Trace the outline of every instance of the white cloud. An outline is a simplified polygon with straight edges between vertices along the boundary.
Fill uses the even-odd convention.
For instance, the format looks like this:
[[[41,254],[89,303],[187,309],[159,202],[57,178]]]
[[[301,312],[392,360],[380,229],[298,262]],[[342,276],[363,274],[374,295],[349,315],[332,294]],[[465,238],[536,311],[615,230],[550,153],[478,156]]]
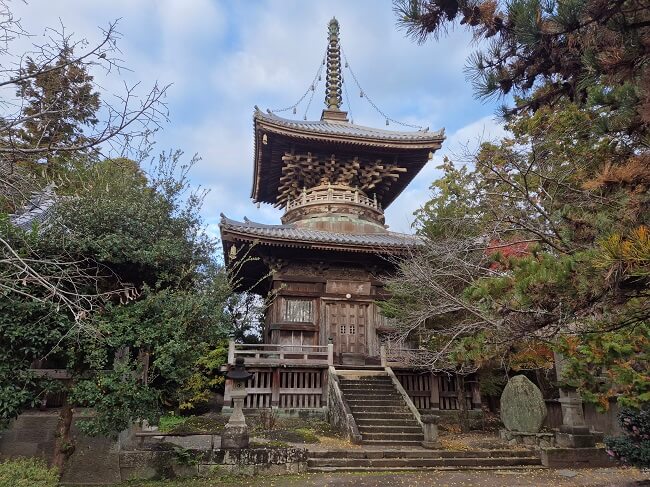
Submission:
[[[334,0],[326,2],[306,2],[302,0],[267,0],[236,2],[209,0],[56,0],[32,0],[27,6],[19,2],[12,4],[32,32],[42,34],[44,26],[61,21],[72,31],[93,41],[99,38],[99,27],[120,16],[120,30],[124,37],[119,41],[125,64],[135,71],[122,73],[130,81],[141,80],[143,92],[155,82],[174,83],[167,98],[172,119],[160,133],[157,142],[160,150],[179,147],[189,155],[198,152],[203,158],[190,175],[194,184],[210,188],[203,212],[213,234],[221,212],[235,218],[247,217],[266,223],[279,223],[280,212],[265,204],[258,210],[249,199],[253,167],[252,107],[271,108],[291,105],[306,90],[325,52],[328,20],[335,15],[340,22],[342,46],[361,85],[384,112],[396,119],[436,129],[447,127],[451,134],[442,149],[387,211],[387,221],[395,231],[408,231],[413,211],[428,199],[428,187],[437,174],[435,169],[444,154],[452,154],[468,141],[473,143],[480,134],[498,136],[501,129],[488,115],[493,109],[475,102],[462,70],[472,46],[466,30],[459,28],[444,39],[419,46],[396,29],[391,0]],[[383,128],[385,120],[360,95],[349,73],[344,71],[355,123]],[[314,97],[308,117],[319,117],[324,95],[322,82]],[[109,92],[121,90],[121,76],[101,80]]]

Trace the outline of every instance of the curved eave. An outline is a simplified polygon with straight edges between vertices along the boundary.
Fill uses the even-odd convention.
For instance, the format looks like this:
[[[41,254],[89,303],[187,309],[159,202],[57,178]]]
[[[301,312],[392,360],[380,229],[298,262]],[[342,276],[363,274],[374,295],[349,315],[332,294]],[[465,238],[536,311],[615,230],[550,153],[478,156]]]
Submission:
[[[390,255],[406,253],[419,245],[416,236],[412,240],[404,238],[404,244],[385,244],[353,243],[318,241],[301,238],[287,238],[256,234],[237,228],[233,228],[223,222],[220,226],[221,239],[223,243],[224,259],[227,265],[229,260],[228,247],[235,242],[273,247],[305,249],[327,251],[371,254],[380,255]]]
[[[293,248],[340,251],[379,254],[388,254],[405,252],[417,246],[417,243],[404,243],[404,245],[376,245],[318,242],[302,239],[286,239],[269,237],[257,235],[252,235],[247,233],[229,229],[221,229],[222,241],[235,241],[253,243],[271,246]]]
[[[358,126],[361,132],[365,129],[378,135],[365,135],[357,133],[351,134],[324,132],[305,125],[304,127],[294,127],[286,123],[300,125],[300,122],[286,121],[275,120],[263,114],[257,109],[254,116],[255,128],[256,132],[260,130],[285,136],[316,141],[324,141],[337,144],[348,144],[381,149],[387,149],[420,150],[424,149],[435,150],[439,149],[445,138],[443,130],[436,132],[392,132]],[[352,124],[332,121],[327,124],[333,127],[340,125],[344,127]]]

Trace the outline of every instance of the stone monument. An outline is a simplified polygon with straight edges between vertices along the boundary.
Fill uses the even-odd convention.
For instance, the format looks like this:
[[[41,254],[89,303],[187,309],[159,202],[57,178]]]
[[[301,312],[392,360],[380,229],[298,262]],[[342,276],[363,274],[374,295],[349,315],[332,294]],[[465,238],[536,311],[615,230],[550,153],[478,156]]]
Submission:
[[[225,425],[221,440],[221,446],[225,449],[234,448],[236,449],[247,448],[249,444],[249,433],[243,412],[243,406],[247,393],[245,386],[246,382],[252,375],[245,370],[243,358],[239,357],[235,360],[235,366],[227,373],[226,377],[234,382],[231,393],[231,397],[233,401],[234,409],[228,423]]]
[[[553,446],[553,433],[540,433],[547,414],[547,408],[541,392],[538,387],[523,375],[518,375],[511,378],[507,384],[501,396],[501,419],[505,427],[501,432],[501,438],[506,440],[513,444],[521,444],[539,447]]]

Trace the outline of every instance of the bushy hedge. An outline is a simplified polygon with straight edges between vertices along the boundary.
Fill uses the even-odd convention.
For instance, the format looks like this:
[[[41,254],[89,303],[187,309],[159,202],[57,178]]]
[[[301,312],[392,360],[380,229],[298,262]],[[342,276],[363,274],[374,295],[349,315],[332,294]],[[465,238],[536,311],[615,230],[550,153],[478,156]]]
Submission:
[[[608,454],[626,464],[635,466],[641,468],[650,468],[650,408],[647,407],[641,410],[623,409],[619,415],[619,423],[626,435],[622,437],[610,437],[605,440]]]
[[[57,487],[59,478],[57,469],[48,467],[45,462],[39,459],[27,458],[21,458],[0,462],[0,487]]]

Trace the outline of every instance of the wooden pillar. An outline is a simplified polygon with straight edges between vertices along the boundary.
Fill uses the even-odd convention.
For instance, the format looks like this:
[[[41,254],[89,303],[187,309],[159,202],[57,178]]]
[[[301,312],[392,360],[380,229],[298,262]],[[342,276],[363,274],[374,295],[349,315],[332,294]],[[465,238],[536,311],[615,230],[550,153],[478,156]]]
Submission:
[[[440,400],[439,381],[439,377],[432,372],[430,375],[430,387],[431,395],[430,399],[431,409],[440,409]]]
[[[271,408],[279,408],[280,390],[280,367],[275,367],[272,372],[271,395]]]
[[[479,384],[478,379],[475,379],[475,380],[471,382],[472,404],[472,408],[475,409],[481,409],[481,401],[480,388]]]
[[[381,345],[380,348],[380,362],[382,367],[386,367],[387,366],[387,362],[386,349],[385,345]]]
[[[322,389],[321,402],[320,407],[324,407],[328,405],[328,390],[329,370],[324,368],[321,373],[321,385]]]
[[[333,353],[334,349],[333,347],[333,343],[328,343],[327,347],[328,353],[328,366],[332,366],[334,362],[334,358]]]

